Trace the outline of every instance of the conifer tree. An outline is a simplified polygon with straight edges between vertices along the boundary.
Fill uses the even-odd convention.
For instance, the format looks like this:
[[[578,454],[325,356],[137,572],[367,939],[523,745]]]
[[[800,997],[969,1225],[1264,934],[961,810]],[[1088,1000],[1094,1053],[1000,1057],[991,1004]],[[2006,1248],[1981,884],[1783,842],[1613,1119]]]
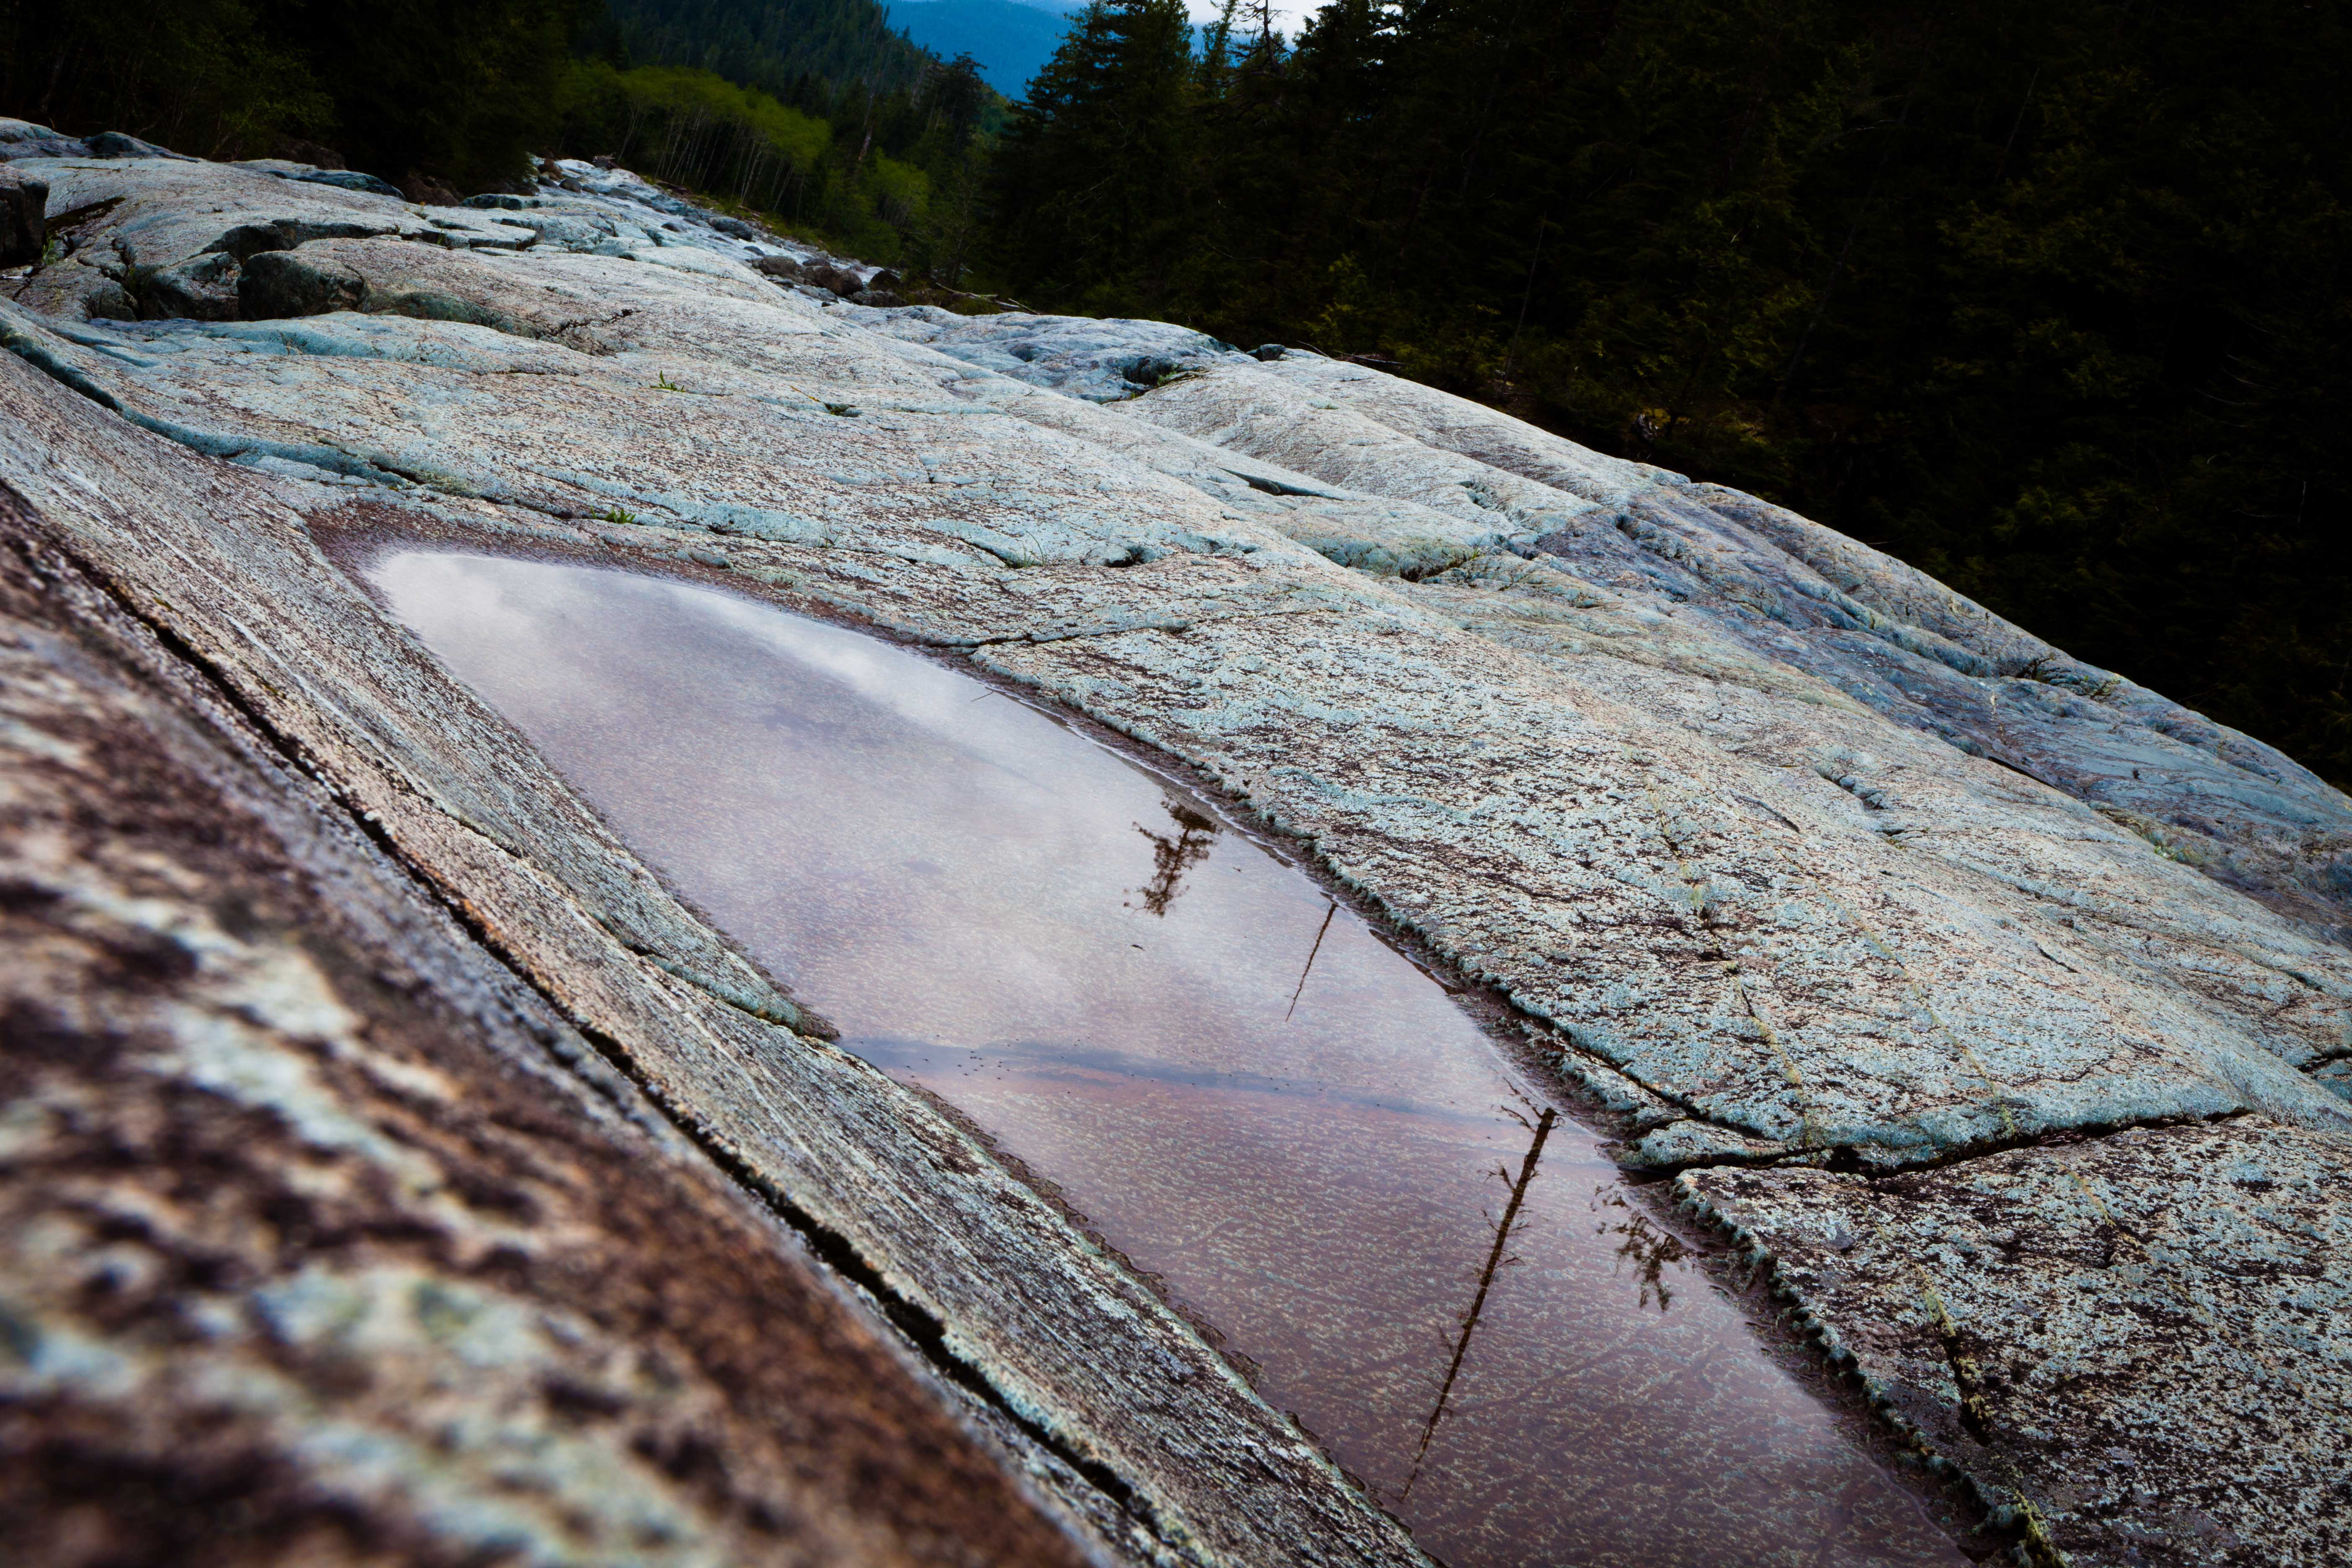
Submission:
[[[1168,296],[1177,262],[1192,245],[1193,74],[1191,24],[1182,0],[1095,0],[1030,87],[1026,103],[1015,109],[996,156],[994,200],[1003,220],[997,237],[996,258],[1008,274],[1063,299],[1117,300],[1146,310]]]

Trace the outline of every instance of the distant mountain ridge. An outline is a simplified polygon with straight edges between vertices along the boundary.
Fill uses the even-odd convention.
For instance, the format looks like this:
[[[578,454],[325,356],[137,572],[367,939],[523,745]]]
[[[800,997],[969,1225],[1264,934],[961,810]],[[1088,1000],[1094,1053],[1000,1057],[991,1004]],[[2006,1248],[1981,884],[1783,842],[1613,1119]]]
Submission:
[[[1083,0],[896,0],[888,8],[889,20],[917,44],[947,60],[967,53],[978,62],[985,80],[1007,97],[1018,100],[1025,96],[1027,85],[1051,57],[1076,16],[1087,9]]]

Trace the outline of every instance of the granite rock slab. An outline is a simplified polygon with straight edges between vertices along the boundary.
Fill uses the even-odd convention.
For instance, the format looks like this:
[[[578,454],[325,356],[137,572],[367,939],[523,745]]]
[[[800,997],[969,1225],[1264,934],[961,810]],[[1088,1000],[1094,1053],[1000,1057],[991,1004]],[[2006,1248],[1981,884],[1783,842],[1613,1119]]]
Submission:
[[[1254,356],[1169,324],[877,309],[782,287],[751,264],[780,247],[723,229],[673,195],[587,167],[460,215],[203,163],[34,158],[73,246],[0,302],[0,394],[15,424],[0,478],[115,596],[176,638],[567,1019],[595,1036],[698,1144],[841,1237],[1027,1422],[1139,1500],[1108,1508],[1082,1484],[1053,1494],[1121,1549],[1246,1561],[1407,1560],[1412,1550],[1143,1292],[903,1091],[822,1044],[819,1021],[683,906],[342,570],[378,542],[425,537],[687,575],[922,646],[1134,737],[1283,833],[1442,959],[1515,1007],[1561,1077],[1619,1110],[1624,1163],[1670,1172],[1771,1254],[1939,1209],[1968,1172],[2036,1171],[2001,1223],[2035,1257],[2076,1247],[2075,1171],[2120,1215],[2188,1202],[2189,1165],[2129,1152],[2176,1149],[2337,1170],[2352,1132],[2352,953],[2344,944],[2352,801],[2274,751],[2049,647],[1904,565],[1760,500],[1580,447],[1443,393],[1299,351]],[[2302,1477],[2343,1437],[2333,1340],[2296,1331],[2292,1290],[2173,1323],[2183,1380],[2035,1384],[2006,1418],[2045,1436],[2209,1422],[2211,1445],[2134,1447],[2133,1486],[2098,1490],[2073,1436],[1981,1440],[1992,1384],[1917,1373],[1908,1298],[1787,1266],[1785,1287],[1881,1388],[1912,1441],[2010,1507],[2030,1550],[2098,1563],[2193,1538],[2252,1561],[2329,1562],[2341,1506],[2242,1507],[2208,1485],[2212,1453],[2238,1478]],[[247,227],[324,290],[238,293],[236,316],[127,318],[106,290],[194,263]],[[1973,1242],[1937,1299],[1963,1303],[1974,1363],[2020,1368],[2046,1348],[2033,1320],[1990,1304],[2032,1283]],[[2263,1263],[2253,1230],[2224,1226],[2166,1252],[2165,1289],[2218,1303]],[[2309,1255],[2332,1269],[2341,1184],[2312,1176]],[[2290,1409],[2240,1397],[2246,1343]]]
[[[575,1026],[483,946],[222,688],[58,551],[37,519],[0,491],[0,1521],[12,1560],[47,1564],[485,1559],[555,1563],[1081,1563],[1100,1559],[1089,1527],[1056,1499],[1061,1463],[995,1412],[966,1400],[791,1227],[714,1167]]]
[[[2196,1565],[2343,1562],[2352,1542],[2352,1152],[2339,1141],[2251,1121],[2143,1130],[2005,1152],[1936,1171],[1877,1178],[1804,1169],[1688,1172],[1679,1183],[1689,1202],[1732,1229],[1809,1315],[1832,1354],[1855,1367],[1883,1407],[1975,1476],[1997,1505],[2030,1515],[2048,1546],[2077,1562]]]

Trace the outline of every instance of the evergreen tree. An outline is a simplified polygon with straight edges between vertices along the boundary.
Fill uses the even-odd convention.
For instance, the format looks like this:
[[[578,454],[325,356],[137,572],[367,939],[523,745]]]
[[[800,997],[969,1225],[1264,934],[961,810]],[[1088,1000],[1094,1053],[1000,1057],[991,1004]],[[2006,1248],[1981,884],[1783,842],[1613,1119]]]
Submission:
[[[611,0],[620,32],[632,57],[644,61],[701,69],[761,90],[785,102],[838,119],[837,105],[813,101],[818,93],[848,88],[863,95],[917,89],[934,60],[888,26],[887,12],[873,0]]]
[[[995,237],[995,258],[1008,271],[1060,300],[1115,301],[1133,309],[1151,309],[1170,293],[1173,261],[1190,253],[1193,239],[1188,189],[1194,171],[1191,110],[1194,102],[1191,25],[1182,0],[1095,0],[1013,111],[996,155],[993,195],[1005,221]]]

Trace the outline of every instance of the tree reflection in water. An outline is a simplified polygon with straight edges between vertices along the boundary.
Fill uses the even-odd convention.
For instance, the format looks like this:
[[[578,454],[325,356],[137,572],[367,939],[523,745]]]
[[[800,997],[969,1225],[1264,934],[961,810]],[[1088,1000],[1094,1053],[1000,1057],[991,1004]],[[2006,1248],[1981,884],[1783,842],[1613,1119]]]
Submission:
[[[1669,1309],[1675,1290],[1663,1275],[1668,1265],[1680,1265],[1689,1255],[1689,1248],[1678,1238],[1656,1226],[1646,1215],[1632,1211],[1622,1194],[1597,1188],[1595,1208],[1612,1207],[1625,1211],[1625,1217],[1614,1225],[1604,1222],[1596,1226],[1596,1234],[1619,1236],[1625,1238],[1615,1253],[1621,1266],[1631,1260],[1640,1289],[1640,1304],[1646,1307],[1654,1300],[1662,1313]]]
[[[1171,904],[1181,895],[1184,875],[1207,857],[1219,828],[1213,820],[1180,801],[1170,799],[1162,803],[1180,830],[1175,837],[1156,833],[1138,823],[1135,829],[1153,845],[1154,874],[1150,883],[1137,890],[1142,894],[1142,906],[1150,914],[1164,918]]]

